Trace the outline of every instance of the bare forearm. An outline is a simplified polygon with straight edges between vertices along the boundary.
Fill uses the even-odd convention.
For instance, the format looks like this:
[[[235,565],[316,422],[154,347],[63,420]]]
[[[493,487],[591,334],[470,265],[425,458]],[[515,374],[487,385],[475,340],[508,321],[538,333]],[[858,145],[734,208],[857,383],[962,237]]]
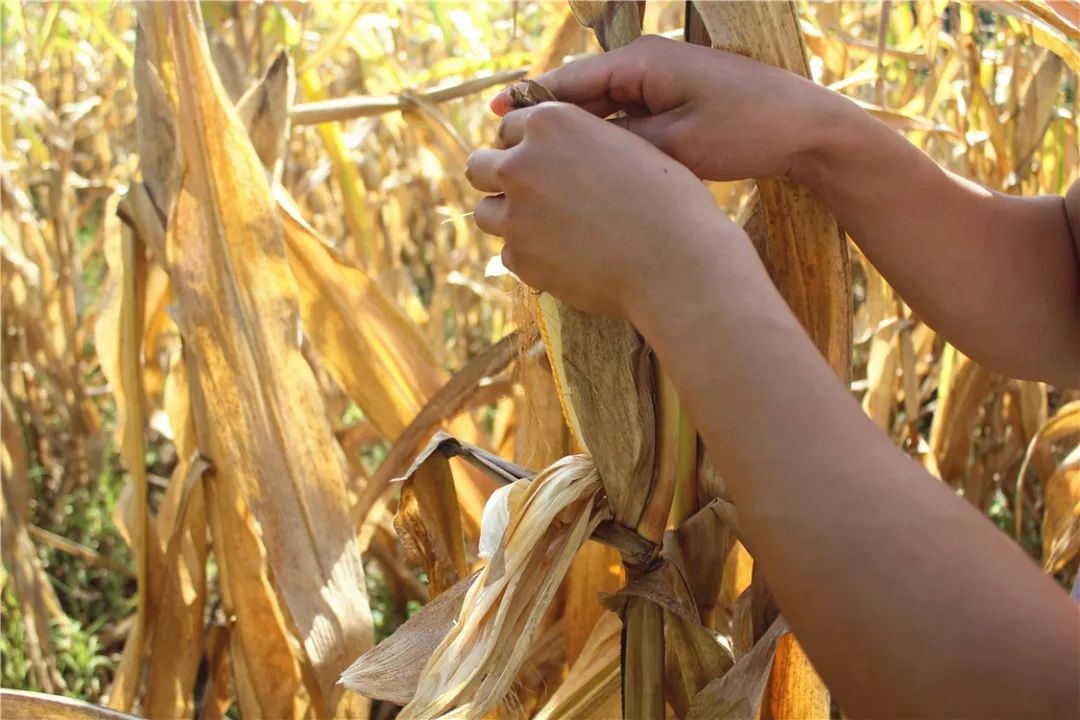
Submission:
[[[1070,229],[1063,197],[1021,198],[994,193],[944,170],[891,129],[845,102],[830,105],[831,131],[825,135],[827,139],[793,166],[795,179],[811,188],[827,205],[873,263],[915,311],[958,348],[988,366],[1012,376],[1045,380],[1068,386],[1080,386],[1080,272],[1074,228]]]
[[[702,254],[684,273],[675,298],[659,293],[645,300],[633,319],[669,370],[734,498],[744,532],[782,608],[845,709],[854,715],[1005,717],[1061,715],[1076,708],[1078,617],[1073,604],[985,520],[898,451],[865,419],[784,306],[746,242],[725,242],[722,253]]]

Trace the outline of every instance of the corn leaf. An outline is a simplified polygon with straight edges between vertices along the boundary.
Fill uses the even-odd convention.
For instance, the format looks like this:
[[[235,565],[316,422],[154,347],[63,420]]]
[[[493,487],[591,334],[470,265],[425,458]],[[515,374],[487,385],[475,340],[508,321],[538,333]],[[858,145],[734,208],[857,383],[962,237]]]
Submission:
[[[236,665],[239,695],[246,713],[282,716],[302,711],[303,695],[286,678],[299,682],[298,667],[308,667],[302,684],[319,713],[330,712],[337,700],[336,680],[350,659],[371,642],[371,624],[356,538],[346,515],[343,466],[310,369],[299,350],[299,307],[296,286],[286,260],[283,232],[261,164],[212,67],[195,8],[187,3],[168,6],[179,92],[177,119],[183,163],[183,180],[167,230],[169,268],[178,301],[199,450],[214,463],[209,504],[226,605],[236,612],[233,661]],[[289,648],[289,637],[294,634],[304,650],[297,665]]]

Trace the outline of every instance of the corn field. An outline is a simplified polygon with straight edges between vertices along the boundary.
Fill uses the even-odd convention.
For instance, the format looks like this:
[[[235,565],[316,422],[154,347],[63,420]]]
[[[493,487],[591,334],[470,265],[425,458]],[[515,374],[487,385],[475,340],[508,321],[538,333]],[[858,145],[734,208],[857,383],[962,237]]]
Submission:
[[[467,155],[492,142],[499,120],[486,108],[490,96],[513,82],[652,32],[738,52],[792,70],[847,95],[951,170],[1007,194],[1062,194],[1080,174],[1080,32],[1075,4],[968,2],[415,2],[2,2],[2,236],[2,711],[6,717],[291,718],[821,718],[840,716],[740,541],[738,514],[663,369],[631,325],[582,313],[523,287],[496,262],[502,243],[476,229],[470,212],[481,196],[463,178]],[[999,376],[959,353],[916,317],[810,193],[785,178],[709,184],[716,201],[745,227],[786,301],[871,419],[913,458],[991,519],[1067,588],[1080,564],[1080,392]]]

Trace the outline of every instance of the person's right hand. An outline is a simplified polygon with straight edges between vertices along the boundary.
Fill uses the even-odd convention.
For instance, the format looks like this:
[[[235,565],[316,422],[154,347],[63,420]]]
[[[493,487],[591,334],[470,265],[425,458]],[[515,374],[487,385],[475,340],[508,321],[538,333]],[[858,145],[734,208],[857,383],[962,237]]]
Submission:
[[[738,55],[649,34],[611,52],[574,62],[534,78],[560,101],[576,104],[603,118],[623,109],[628,116],[614,121],[646,139],[706,180],[730,180],[788,174],[803,155],[810,152],[831,132],[847,103],[835,94],[798,75]],[[508,90],[501,92],[490,105],[500,116],[511,110]]]

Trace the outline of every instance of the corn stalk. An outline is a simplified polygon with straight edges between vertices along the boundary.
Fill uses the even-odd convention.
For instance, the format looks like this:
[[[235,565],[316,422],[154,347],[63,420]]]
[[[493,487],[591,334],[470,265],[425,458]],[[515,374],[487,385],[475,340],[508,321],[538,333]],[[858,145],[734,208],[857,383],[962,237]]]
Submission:
[[[594,458],[616,523],[632,530],[659,549],[675,496],[679,497],[673,522],[680,523],[697,511],[692,490],[697,438],[683,415],[677,395],[638,334],[625,322],[588,315],[543,295],[539,315],[569,424]],[[804,189],[785,178],[758,179],[755,205],[743,216],[774,282],[819,349],[846,383],[849,374],[850,322],[850,283],[845,242],[831,214]],[[685,33],[689,41],[739,53],[806,75],[807,66],[795,9],[791,3],[688,3]],[[664,717],[666,700],[681,711],[678,693],[666,692],[662,657],[685,652],[678,677],[686,677],[687,665],[701,664],[701,654],[685,653],[690,644],[665,650],[664,643],[675,640],[673,616],[643,594],[630,594],[623,609],[622,690],[624,716],[638,718]],[[828,715],[828,696],[796,644],[774,668],[769,695],[772,706],[802,715]],[[579,20],[593,29],[605,51],[625,45],[639,34],[643,2],[593,3],[570,2]],[[778,612],[760,579],[753,593],[754,641],[764,634]],[[655,556],[645,565],[626,563],[631,585],[654,567]],[[797,682],[800,692],[786,693],[784,688]],[[683,693],[691,696],[702,688],[690,686]]]

